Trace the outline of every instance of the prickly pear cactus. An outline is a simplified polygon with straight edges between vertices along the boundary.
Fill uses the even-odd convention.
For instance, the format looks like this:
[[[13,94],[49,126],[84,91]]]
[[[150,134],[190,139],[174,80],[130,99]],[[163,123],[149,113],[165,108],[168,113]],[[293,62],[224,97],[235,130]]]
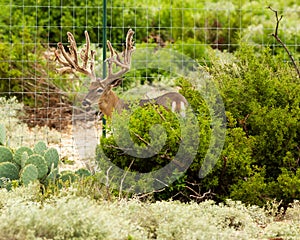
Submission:
[[[21,168],[24,168],[26,164],[27,160],[29,157],[28,153],[26,151],[22,153],[21,160]]]
[[[6,130],[4,125],[2,124],[0,124],[0,145],[5,145],[6,143]]]
[[[34,155],[29,156],[26,162],[26,165],[31,164],[35,165],[38,170],[38,179],[42,179],[43,178],[47,175],[48,171],[48,167],[46,161],[43,156],[36,154],[32,154]]]
[[[63,182],[70,181],[68,182],[73,182],[79,177],[76,174],[71,171],[67,171],[69,170],[65,171],[62,171],[60,177],[60,178]]]
[[[33,152],[30,148],[26,147],[21,147],[17,149],[14,155],[14,157],[13,161],[17,164],[22,167],[25,167],[23,166],[22,165],[22,157],[24,153],[27,153],[28,157],[29,156],[33,154]]]
[[[38,154],[42,156],[43,156],[46,150],[47,150],[47,146],[46,145],[44,142],[40,141],[41,142],[36,143],[36,146],[35,144],[33,151],[34,149],[34,153]]]
[[[11,162],[13,159],[13,155],[10,149],[4,146],[0,146],[0,162]]]
[[[76,169],[75,174],[78,175],[80,177],[84,177],[91,176],[91,172],[88,170],[84,168],[81,168],[77,170]]]
[[[14,163],[8,162],[1,162],[0,165],[0,187],[2,187],[4,183],[4,179],[6,179],[15,180],[19,178],[19,171],[17,167]]]
[[[53,168],[57,168],[58,166],[59,160],[59,156],[58,151],[54,148],[50,148],[46,150],[44,154],[44,157],[47,163],[48,169],[49,170]]]
[[[20,176],[20,178],[23,184],[27,186],[29,183],[38,179],[38,170],[36,166],[32,164],[27,164],[22,170]]]

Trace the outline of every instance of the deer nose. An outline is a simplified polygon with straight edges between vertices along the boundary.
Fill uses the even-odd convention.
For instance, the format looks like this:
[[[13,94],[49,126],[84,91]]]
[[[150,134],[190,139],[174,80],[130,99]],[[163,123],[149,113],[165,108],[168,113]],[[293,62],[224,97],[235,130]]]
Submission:
[[[82,102],[82,106],[85,107],[90,107],[91,106],[91,102],[87,99],[84,99]]]

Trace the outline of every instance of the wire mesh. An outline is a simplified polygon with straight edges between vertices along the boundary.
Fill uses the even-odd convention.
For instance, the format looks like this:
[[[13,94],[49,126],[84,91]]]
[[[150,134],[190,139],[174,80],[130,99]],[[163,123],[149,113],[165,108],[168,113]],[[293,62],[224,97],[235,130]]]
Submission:
[[[96,63],[97,76],[101,77],[102,67],[102,55],[101,51],[103,34],[103,1],[85,0],[61,1],[45,0],[34,1],[26,0],[0,0],[1,13],[0,20],[0,98],[7,98],[7,102],[2,99],[2,113],[1,120],[8,129],[11,145],[31,145],[40,140],[44,140],[49,144],[59,148],[62,158],[76,159],[76,147],[70,130],[72,126],[72,110],[75,100],[81,93],[86,91],[87,79],[82,76],[74,75],[60,75],[56,73],[57,64],[55,60],[54,51],[58,42],[68,45],[66,32],[73,32],[79,47],[84,44],[84,30],[89,32],[93,48],[97,50]],[[224,1],[205,1],[187,0],[175,1],[167,0],[163,1],[111,0],[107,2],[107,37],[118,51],[122,50],[127,30],[132,27],[136,33],[135,38],[136,46],[143,48],[168,48],[181,52],[204,65],[209,65],[208,49],[213,49],[225,52],[234,52],[242,42],[262,46],[271,46],[275,54],[280,45],[269,35],[274,32],[275,22],[273,13],[267,9],[264,1],[244,1],[240,0]],[[299,25],[300,5],[295,1],[278,1],[273,5],[284,15],[279,34],[298,60],[299,54]],[[152,84],[162,79],[158,70],[156,74],[147,69],[147,62],[143,73],[131,73],[127,78],[130,83],[134,82],[133,86],[147,84]],[[125,85],[122,90],[125,91],[133,85]],[[284,61],[291,61],[286,53]],[[15,96],[17,100],[8,100]]]

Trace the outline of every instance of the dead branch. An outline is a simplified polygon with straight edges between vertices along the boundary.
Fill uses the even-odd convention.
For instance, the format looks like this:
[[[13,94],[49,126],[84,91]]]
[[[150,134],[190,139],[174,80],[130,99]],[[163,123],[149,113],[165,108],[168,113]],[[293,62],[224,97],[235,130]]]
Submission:
[[[125,179],[133,164],[135,160],[132,160],[128,168],[125,172],[122,179],[121,179],[119,191],[119,200],[121,200],[122,196],[123,188],[123,184]]]
[[[148,146],[151,146],[149,142],[148,142],[138,134],[134,132],[133,133],[137,138]]]
[[[295,61],[293,56],[286,46],[279,37],[278,34],[279,24],[283,17],[283,15],[282,14],[279,18],[278,15],[278,11],[270,7],[272,6],[268,6],[268,10],[269,9],[273,12],[274,12],[276,19],[276,25],[275,32],[271,34],[282,47],[284,48],[293,64],[295,69],[297,73],[299,78],[300,78],[300,70],[297,65]]]
[[[204,193],[201,195],[197,193],[196,195],[192,195],[191,193],[190,197],[194,198],[199,201],[199,200],[201,201],[208,197],[210,195],[216,195],[216,194],[211,192],[211,189],[209,189],[209,191]]]

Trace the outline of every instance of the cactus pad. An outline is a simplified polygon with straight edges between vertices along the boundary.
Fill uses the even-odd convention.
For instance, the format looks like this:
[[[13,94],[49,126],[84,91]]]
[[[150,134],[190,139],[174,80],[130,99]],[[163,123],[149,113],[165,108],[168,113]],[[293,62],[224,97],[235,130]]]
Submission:
[[[77,170],[76,169],[75,174],[78,175],[80,177],[84,177],[91,176],[91,172],[88,170],[84,168],[81,168]]]
[[[34,153],[39,154],[40,154],[42,157],[47,149],[47,147],[45,143],[41,141],[37,143],[36,144],[34,147]]]
[[[4,185],[3,184],[3,182],[2,178],[7,178],[11,180],[15,180],[18,179],[19,175],[19,173],[18,169],[16,165],[10,162],[4,162],[0,163],[0,186]]]
[[[4,146],[0,146],[0,163],[3,162],[11,162],[13,159],[13,155],[10,149]]]
[[[27,160],[29,157],[28,153],[26,151],[24,152],[23,153],[21,157],[21,168],[24,168],[26,164]]]
[[[77,175],[71,171],[62,171],[60,177],[60,178],[62,181],[63,182],[70,181],[68,182],[73,182],[77,179]]]
[[[38,178],[41,179],[45,177],[48,172],[48,169],[46,161],[43,156],[36,154],[32,154],[34,155],[29,156],[26,162],[26,165],[31,164],[35,165],[38,171]]]
[[[45,151],[44,157],[47,163],[47,165],[50,172],[51,169],[53,165],[53,168],[57,168],[58,167],[59,157],[58,151],[54,148],[49,148],[49,149]]]
[[[32,155],[33,153],[33,152],[30,148],[26,147],[21,147],[17,149],[14,155],[14,157],[13,161],[20,166],[24,167],[22,165],[22,157],[25,152],[29,155],[28,156]]]
[[[24,185],[28,185],[29,183],[38,179],[38,170],[36,166],[32,164],[27,164],[21,172],[20,178]]]

